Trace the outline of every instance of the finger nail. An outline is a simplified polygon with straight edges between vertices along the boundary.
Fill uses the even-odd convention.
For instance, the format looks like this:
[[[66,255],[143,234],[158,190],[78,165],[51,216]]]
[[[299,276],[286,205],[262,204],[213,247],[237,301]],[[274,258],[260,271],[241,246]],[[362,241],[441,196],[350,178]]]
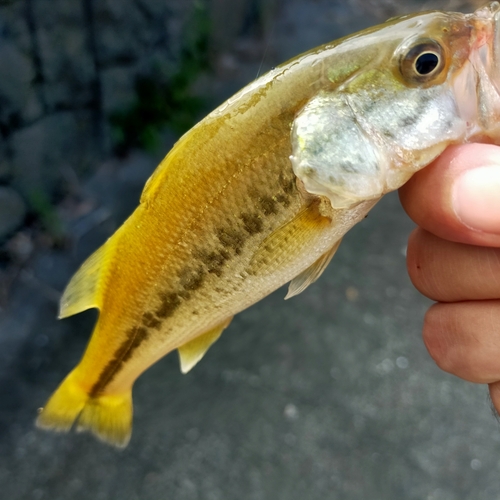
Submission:
[[[496,234],[500,234],[500,165],[498,166],[489,166],[476,168],[465,172],[459,177],[455,183],[453,190],[453,205],[456,214],[463,224],[474,230]]]

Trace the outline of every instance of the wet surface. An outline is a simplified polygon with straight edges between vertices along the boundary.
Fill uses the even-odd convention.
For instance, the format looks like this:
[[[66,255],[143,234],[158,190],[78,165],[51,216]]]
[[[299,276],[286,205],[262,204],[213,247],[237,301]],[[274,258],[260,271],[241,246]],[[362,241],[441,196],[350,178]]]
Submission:
[[[72,250],[39,253],[29,270],[23,270],[11,292],[8,308],[0,315],[0,490],[4,499],[179,499],[329,499],[490,500],[500,495],[500,430],[490,410],[486,387],[466,383],[440,371],[429,358],[421,339],[422,318],[429,304],[410,284],[405,267],[406,240],[413,226],[400,207],[396,194],[388,195],[345,239],[322,279],[297,297],[284,303],[284,288],[237,316],[199,365],[187,375],[180,375],[177,354],[170,354],[145,373],[134,388],[134,431],[130,445],[123,452],[113,449],[84,434],[54,435],[33,428],[37,410],[81,356],[96,317],[93,311],[56,322],[58,295],[71,274],[92,250],[104,241],[136,204],[143,184],[156,161],[140,153],[121,163],[109,163],[84,187],[99,208],[70,226],[76,241]],[[280,45],[287,23],[276,26],[275,41]],[[304,36],[306,47],[323,42],[310,33]],[[292,46],[286,57],[305,48]],[[299,2],[290,2],[290,9],[303,9]],[[325,2],[314,2],[318,9],[326,9]]]

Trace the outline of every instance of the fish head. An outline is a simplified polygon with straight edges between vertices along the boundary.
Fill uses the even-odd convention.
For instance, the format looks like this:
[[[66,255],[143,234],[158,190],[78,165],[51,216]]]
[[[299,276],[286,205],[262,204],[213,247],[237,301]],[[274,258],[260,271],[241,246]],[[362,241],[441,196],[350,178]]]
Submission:
[[[500,82],[500,3],[495,2],[471,14],[431,12],[399,18],[368,32],[345,40],[325,54],[324,66],[345,64],[356,69],[340,82],[333,81],[310,100],[297,115],[292,126],[292,165],[295,173],[309,193],[326,196],[334,208],[349,208],[363,201],[380,198],[385,193],[399,188],[418,170],[426,166],[449,145],[470,141],[494,142],[500,138],[500,100],[497,86]],[[364,63],[356,64],[356,57]]]

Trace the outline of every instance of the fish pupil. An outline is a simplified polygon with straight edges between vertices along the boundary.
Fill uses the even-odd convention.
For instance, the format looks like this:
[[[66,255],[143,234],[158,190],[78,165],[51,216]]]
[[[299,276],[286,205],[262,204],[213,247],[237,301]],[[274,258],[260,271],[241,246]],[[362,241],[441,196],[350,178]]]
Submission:
[[[439,62],[439,58],[437,54],[431,52],[427,52],[422,54],[416,59],[415,64],[415,68],[418,74],[423,75],[427,75],[431,73],[438,66]]]

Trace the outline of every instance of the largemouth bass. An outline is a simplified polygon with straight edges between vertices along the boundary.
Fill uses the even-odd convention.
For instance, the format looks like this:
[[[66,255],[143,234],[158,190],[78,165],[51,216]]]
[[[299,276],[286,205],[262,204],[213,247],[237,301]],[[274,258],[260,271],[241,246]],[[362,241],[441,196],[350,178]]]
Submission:
[[[301,55],[257,79],[215,110],[180,139],[147,182],[139,206],[110,239],[85,262],[69,283],[61,299],[60,318],[98,307],[100,315],[83,358],[48,401],[38,417],[37,426],[58,431],[88,430],[107,443],[122,447],[128,443],[132,431],[132,384],[143,371],[169,352],[178,349],[182,372],[190,371],[229,324],[233,316],[291,280],[287,298],[298,294],[319,277],[336,251],[343,235],[363,217],[385,193],[398,188],[415,172],[429,164],[450,144],[477,141],[496,143],[500,140],[500,4],[496,1],[470,15],[435,11],[401,17]]]

